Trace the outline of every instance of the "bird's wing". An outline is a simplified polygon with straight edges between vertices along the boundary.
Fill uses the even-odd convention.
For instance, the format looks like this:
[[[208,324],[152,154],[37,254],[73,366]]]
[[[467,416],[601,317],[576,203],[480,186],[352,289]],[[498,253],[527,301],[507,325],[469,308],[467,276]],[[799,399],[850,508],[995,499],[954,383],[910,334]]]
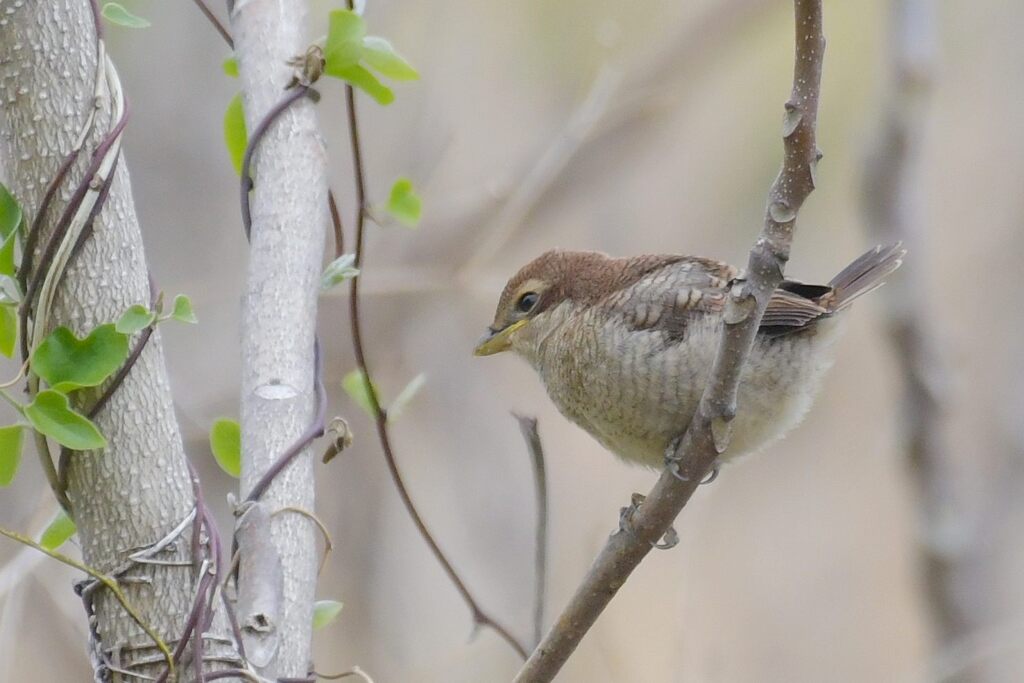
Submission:
[[[724,263],[703,258],[687,258],[651,270],[633,284],[607,297],[601,304],[620,316],[632,329],[663,333],[670,343],[681,341],[695,320],[707,314],[719,315],[723,307],[729,282],[738,275],[738,270]],[[773,294],[766,308],[759,330],[763,334],[778,336],[804,329],[830,313],[823,300],[833,292],[832,287],[807,284],[786,279]]]
[[[821,302],[822,298],[832,293],[832,288],[827,286],[809,285],[795,281],[785,280],[772,294],[759,327],[759,332],[773,336],[777,336],[804,329],[830,312]]]
[[[729,282],[738,272],[727,264],[707,259],[687,257],[649,271],[632,284],[609,295],[599,304],[615,315],[619,315],[628,326],[637,331],[662,332],[670,344],[681,341],[696,318],[711,313],[717,314],[721,311]]]

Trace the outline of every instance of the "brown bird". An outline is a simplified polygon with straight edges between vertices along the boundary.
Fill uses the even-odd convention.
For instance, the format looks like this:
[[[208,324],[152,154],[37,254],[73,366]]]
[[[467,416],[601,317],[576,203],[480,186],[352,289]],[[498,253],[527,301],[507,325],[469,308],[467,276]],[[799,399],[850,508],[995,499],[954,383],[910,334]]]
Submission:
[[[557,409],[626,461],[661,468],[670,443],[685,431],[696,408],[719,345],[722,312],[730,281],[741,275],[739,269],[711,259],[680,255],[646,255],[616,259],[600,253],[556,250],[545,253],[521,269],[503,289],[492,324],[474,351],[481,356],[512,350],[535,367]],[[722,460],[754,452],[793,429],[807,411],[831,360],[843,313],[856,298],[880,286],[885,278],[900,266],[906,250],[897,244],[872,249],[846,267],[827,285],[811,285],[787,279],[773,292],[742,375],[730,446]]]

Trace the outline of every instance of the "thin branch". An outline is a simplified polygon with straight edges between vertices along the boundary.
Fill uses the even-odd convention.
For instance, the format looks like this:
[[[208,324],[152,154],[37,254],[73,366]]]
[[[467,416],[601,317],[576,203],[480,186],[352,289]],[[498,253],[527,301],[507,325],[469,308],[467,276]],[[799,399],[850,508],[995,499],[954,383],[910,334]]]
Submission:
[[[234,48],[234,43],[229,31],[224,25],[213,13],[206,4],[204,0],[194,0],[194,2],[200,10],[214,27],[229,47]]]
[[[547,577],[548,497],[544,451],[538,430],[537,418],[513,414],[517,420],[531,458],[537,504],[535,542],[535,562],[534,637],[533,644],[536,648],[543,636],[543,623]]]
[[[403,504],[419,533],[471,611],[474,624],[492,629],[501,637],[525,660],[527,654],[526,648],[504,627],[483,610],[432,535],[415,506],[400,473],[391,443],[386,413],[375,390],[365,352],[361,325],[359,289],[362,276],[352,278],[350,286],[349,307],[352,343],[356,363],[363,377],[378,436],[390,475]],[[357,203],[354,268],[361,269],[365,254],[364,249],[365,225],[368,206],[367,200],[365,174],[362,157],[354,92],[350,85],[345,86],[350,143],[353,157]]]
[[[819,158],[815,133],[824,44],[820,0],[795,0],[796,49],[793,86],[783,125],[784,159],[781,171],[769,191],[762,232],[750,252],[747,280],[737,281],[731,289],[723,316],[723,332],[720,347],[698,408],[671,457],[679,463],[680,477],[667,468],[631,520],[631,533],[616,533],[611,537],[560,617],[514,680],[519,683],[538,683],[552,680],[624,582],[671,525],[710,468],[728,446],[731,422],[735,415],[740,372],[750,350],[768,299],[781,281],[788,257],[798,210],[814,187],[814,168]]]

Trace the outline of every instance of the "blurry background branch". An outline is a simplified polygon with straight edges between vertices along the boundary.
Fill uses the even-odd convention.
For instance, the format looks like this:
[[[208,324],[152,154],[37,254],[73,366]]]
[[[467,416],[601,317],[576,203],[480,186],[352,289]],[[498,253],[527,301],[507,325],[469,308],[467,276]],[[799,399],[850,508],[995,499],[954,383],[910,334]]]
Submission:
[[[668,41],[663,49],[627,77],[619,64],[612,60],[600,67],[586,94],[551,141],[545,145],[540,156],[499,202],[499,207],[482,231],[483,239],[460,267],[460,274],[465,281],[498,254],[585,148],[628,123],[666,105],[665,93],[671,91],[671,85],[693,78],[708,61],[720,56],[723,44],[745,23],[758,17],[781,0],[725,0],[713,4]]]
[[[681,476],[667,467],[646,499],[624,519],[624,526],[610,538],[564,611],[515,678],[516,683],[543,683],[554,678],[593,624],[633,571],[669,529],[711,467],[728,446],[731,421],[735,417],[739,378],[769,299],[784,277],[798,212],[815,185],[815,167],[820,157],[815,137],[825,41],[823,32],[821,0],[795,0],[795,48],[792,92],[786,104],[783,130],[784,152],[782,167],[769,191],[762,232],[751,249],[746,278],[734,284],[725,304],[721,343],[698,408],[670,457],[678,462]]]
[[[954,577],[958,560],[966,551],[965,528],[943,426],[947,418],[943,398],[950,386],[937,343],[941,337],[932,313],[928,286],[923,276],[923,258],[911,258],[900,278],[894,278],[887,288],[887,324],[899,357],[898,366],[903,374],[902,429],[910,467],[917,487],[921,512],[919,542],[926,601],[940,643],[947,643],[966,632],[967,622],[956,595]],[[937,54],[933,0],[892,0],[889,5],[887,91],[881,99],[885,104],[879,131],[865,171],[864,208],[869,224],[882,241],[903,241],[914,251],[923,251],[930,246],[919,206],[920,198],[914,191],[915,165]]]
[[[535,647],[540,643],[543,633],[544,612],[546,599],[547,569],[548,503],[546,465],[543,447],[538,429],[538,423],[536,418],[516,414],[516,417],[530,456],[533,474],[536,499],[534,589],[533,639],[531,644]]]

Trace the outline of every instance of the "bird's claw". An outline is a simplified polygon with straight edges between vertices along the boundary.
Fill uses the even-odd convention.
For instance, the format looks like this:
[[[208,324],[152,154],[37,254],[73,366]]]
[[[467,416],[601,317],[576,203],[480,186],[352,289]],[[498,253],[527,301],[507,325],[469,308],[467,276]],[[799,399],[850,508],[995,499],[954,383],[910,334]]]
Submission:
[[[681,481],[688,482],[693,480],[680,471],[678,461],[666,456],[666,467],[673,476]],[[698,485],[704,485],[712,483],[718,477],[720,470],[720,465],[716,462]]]
[[[639,493],[633,493],[631,499],[631,505],[620,508],[619,528],[616,533],[623,532],[635,537],[636,535],[632,525],[632,521],[633,517],[644,501],[646,497]],[[673,526],[669,526],[659,542],[652,542],[651,545],[654,549],[665,550],[675,547],[679,542],[679,537]]]

